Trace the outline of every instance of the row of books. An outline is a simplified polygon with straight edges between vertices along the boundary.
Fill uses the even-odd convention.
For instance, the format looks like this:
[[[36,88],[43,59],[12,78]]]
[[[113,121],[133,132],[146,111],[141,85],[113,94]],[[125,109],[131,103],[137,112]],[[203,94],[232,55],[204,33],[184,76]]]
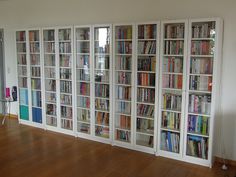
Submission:
[[[77,99],[78,106],[85,108],[90,108],[90,98],[88,97],[78,96]]]
[[[90,56],[88,55],[77,55],[76,62],[77,60],[76,65],[77,68],[82,68],[89,69],[90,67]]]
[[[131,98],[131,87],[117,86],[117,93],[116,91],[117,95],[116,99],[126,100],[130,100]]]
[[[68,68],[64,69],[66,68],[60,68],[60,79],[66,79],[71,80],[72,79],[71,76],[71,69],[66,69]]]
[[[95,114],[96,120],[96,124],[102,125],[109,126],[109,113],[100,112],[96,111]]]
[[[162,131],[161,134],[161,149],[167,151],[178,153],[179,153],[180,136],[180,135],[176,133],[172,133],[167,131]]]
[[[33,31],[29,31],[29,41],[39,41],[39,30],[35,30]]]
[[[19,65],[27,65],[26,54],[19,54],[18,52],[17,57],[17,61]]]
[[[44,42],[44,52],[47,53],[55,53],[55,43],[53,42]]]
[[[59,41],[71,40],[71,29],[61,29],[58,31],[58,35]]]
[[[25,66],[18,66],[18,74],[19,76],[23,76],[27,77],[27,67]]]
[[[151,25],[147,24],[148,25],[138,25],[138,39],[156,39],[157,31],[157,26],[155,24]]]
[[[39,89],[40,91],[41,87],[41,79],[31,79],[31,88],[34,89]]]
[[[189,89],[192,90],[208,91],[211,91],[212,89],[212,77],[210,76],[190,76]]]
[[[96,71],[95,72],[95,82],[102,82],[109,83],[109,71],[104,71],[98,70]]]
[[[165,38],[184,38],[184,31],[185,27],[184,29],[184,24],[169,24],[165,26]]]
[[[213,55],[214,53],[214,41],[191,41],[191,54],[194,55]]]
[[[90,42],[88,41],[77,41],[76,44],[77,44],[76,47],[76,52],[79,53],[89,53],[90,51]]]
[[[116,56],[116,70],[131,70],[132,68],[132,57],[130,56]]]
[[[116,27],[116,39],[132,39],[132,26],[118,26],[120,27]]]
[[[46,91],[51,91],[56,92],[56,80],[45,80],[45,87]]]
[[[28,88],[27,83],[27,77],[22,77],[18,78],[18,83],[19,87],[24,88]]]
[[[60,81],[60,92],[67,93],[72,93],[72,82],[70,81]]]
[[[200,95],[190,94],[189,97],[189,112],[192,113],[196,113],[205,114],[209,115],[211,111],[211,95],[209,94]]]
[[[19,89],[19,97],[20,105],[28,105],[28,90],[24,89]]]
[[[156,57],[138,57],[138,61],[137,68],[138,71],[151,71],[155,72],[156,70]]]
[[[56,93],[47,92],[45,93],[46,95],[45,94],[46,102],[55,103],[56,103],[56,97],[57,99]]]
[[[81,83],[77,83],[77,87],[78,91],[77,89],[77,94],[81,95],[85,95],[89,96],[90,94],[90,84],[89,83],[79,82]]]
[[[145,119],[137,118],[136,127],[138,132],[142,132],[147,133],[154,134],[154,120],[147,120]]]
[[[55,35],[55,31],[53,30],[44,30],[43,33],[44,41],[54,41],[55,40],[55,36],[53,35]]]
[[[109,69],[110,63],[109,64],[110,60],[109,56],[101,55],[99,55],[95,57],[95,63],[94,64],[96,69],[102,69],[100,70],[105,69]]]
[[[183,72],[183,58],[177,57],[167,57],[169,58],[164,58],[163,61],[163,71],[166,72],[181,73]]]
[[[85,109],[79,109],[78,107],[77,112],[77,120],[79,121],[90,122],[90,111]]]
[[[33,65],[40,65],[40,55],[36,54],[30,54],[30,64]]]
[[[60,54],[60,67],[71,67],[72,63],[72,60],[71,55],[64,55]]]
[[[188,115],[188,132],[190,132],[191,134],[191,132],[204,135],[208,135],[208,127],[209,123],[208,125],[209,118],[205,116],[192,115]]]
[[[109,98],[109,85],[105,84],[95,84],[95,96],[98,97]]]
[[[50,116],[46,116],[46,124],[52,126],[56,127],[57,125],[57,118],[55,117]]]
[[[82,123],[78,123],[78,132],[80,132],[90,134],[90,125]]]
[[[129,131],[117,130],[116,131],[116,140],[127,141],[125,142],[130,142],[130,138],[131,136]]]
[[[110,46],[109,41],[106,41],[106,44],[102,44],[102,46],[98,40],[96,43],[95,41],[95,54],[109,54],[110,52]]]
[[[89,40],[90,38],[90,29],[88,28],[77,28],[76,31],[75,36],[76,34],[76,39],[79,40]]]
[[[118,128],[130,130],[131,128],[131,117],[129,116],[122,115],[118,115],[116,118],[116,127]]]
[[[155,89],[143,88],[138,88],[137,91],[137,101],[139,102],[154,103],[155,101]]]
[[[208,139],[206,138],[201,137],[197,136],[189,136],[191,135],[187,136],[187,155],[188,155],[201,158],[206,159],[208,159]]]
[[[30,43],[29,45],[30,49],[30,53],[39,53],[40,51],[40,43],[38,42],[33,42],[35,43]]]
[[[73,129],[73,121],[71,120],[65,119],[61,119],[61,128],[71,130]]]
[[[131,103],[127,102],[117,101],[116,106],[116,112],[119,113],[127,114],[131,114]]]
[[[42,123],[42,109],[41,108],[37,108],[33,107],[32,110],[32,120],[33,122]]]
[[[45,78],[56,78],[55,68],[45,68]]]
[[[46,113],[47,115],[56,116],[57,114],[57,109],[55,104],[46,104]]]
[[[109,111],[109,100],[103,99],[95,99],[95,109],[98,110],[102,110]]]
[[[162,127],[166,128],[171,129],[179,130],[180,128],[181,113],[177,113],[171,112],[162,111],[162,124],[161,122]]]
[[[154,142],[153,135],[150,135],[142,134],[138,132],[136,134],[136,144],[138,145],[145,146],[153,148],[154,144]]]
[[[183,55],[184,51],[184,41],[165,41],[164,48],[164,54],[169,55]]]
[[[182,89],[182,83],[183,79],[182,75],[175,75],[165,74],[161,77],[163,77],[162,80],[162,87],[165,88],[171,88],[178,89]]]
[[[215,23],[213,22],[209,22],[211,23],[194,24],[193,23],[192,30],[192,38],[214,38],[215,36]]]
[[[71,95],[67,95],[61,94],[60,97],[60,103],[63,104],[68,105],[72,105],[72,96]]]
[[[109,128],[107,127],[95,126],[95,136],[99,136],[105,138],[109,138]]]
[[[131,85],[131,74],[132,76],[131,72],[122,72],[124,71],[120,72],[121,71],[117,72],[116,73],[116,80],[117,78],[116,83],[119,84],[127,84]]]
[[[137,82],[138,80],[137,84],[141,86],[155,86],[155,74],[153,73],[138,73],[137,78]]]
[[[162,96],[162,105],[163,103],[162,108],[164,109],[177,111],[181,111],[182,100],[182,96],[177,94],[171,93],[164,93]]]
[[[137,104],[137,116],[146,117],[153,118],[154,116],[154,106],[152,105],[141,104]]]
[[[39,67],[31,67],[31,76],[34,77],[40,77],[41,75],[41,68]],[[26,69],[26,68],[25,67],[25,69]]]
[[[26,35],[25,31],[18,31],[16,34],[16,41],[26,41]]]
[[[130,41],[119,41],[118,43],[117,41],[116,53],[119,54],[132,54],[132,42]]]
[[[26,43],[17,43],[17,52],[20,53],[22,52],[23,53],[27,52],[26,51]]]
[[[55,55],[53,54],[45,54],[44,65],[45,66],[56,66],[55,62],[56,60],[55,59]]]
[[[61,106],[61,117],[69,119],[72,119],[73,115],[73,112],[71,107],[63,106]]]
[[[139,41],[138,44],[138,54],[156,54],[156,41]]]
[[[69,42],[62,42],[60,43],[59,44],[59,52],[62,53],[71,53],[71,43]]]
[[[35,107],[41,107],[42,105],[41,92],[39,91],[34,91],[30,92],[32,93],[32,106]]]
[[[208,58],[191,58],[190,63],[190,73],[193,74],[212,74],[213,72],[213,60]]]

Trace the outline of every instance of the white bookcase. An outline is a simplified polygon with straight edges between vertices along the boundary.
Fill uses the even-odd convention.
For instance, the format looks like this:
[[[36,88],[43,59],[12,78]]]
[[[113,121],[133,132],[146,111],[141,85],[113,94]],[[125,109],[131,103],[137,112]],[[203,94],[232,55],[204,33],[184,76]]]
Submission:
[[[42,28],[18,30],[16,32],[16,52],[18,75],[19,116],[20,123],[79,137],[154,154],[183,161],[211,167],[212,158],[214,120],[220,108],[218,102],[220,89],[222,35],[223,27],[221,19],[212,18],[210,19],[168,20],[160,22],[153,22],[121,24],[109,24]]]
[[[214,127],[214,121],[216,114],[219,110],[220,85],[221,71],[221,59],[222,37],[222,29],[223,27],[221,19],[195,19],[189,20],[188,52],[187,67],[186,102],[184,142],[184,159],[189,162],[208,166],[212,166],[213,131]]]
[[[161,26],[161,31],[162,35],[161,40],[160,63],[160,75],[159,100],[159,104],[158,147],[158,155],[178,159],[182,158],[183,148],[184,119],[185,97],[185,90],[187,49],[187,34],[188,24],[187,20],[176,20],[172,21],[163,21]]]
[[[42,67],[41,48],[41,36],[40,29],[28,29],[26,30],[22,30],[16,31],[16,46],[17,52],[18,74],[19,100],[19,105],[20,123],[43,128],[42,109],[42,95],[43,93],[41,83],[42,72],[41,65]]]
[[[152,23],[142,23],[136,24],[135,43],[136,50],[135,51],[135,106],[134,113],[135,111],[134,130],[134,137],[135,149],[141,150],[146,152],[155,153],[156,149],[157,131],[157,116],[158,110],[156,105],[158,104],[158,80],[159,72],[158,74],[159,52],[159,42],[160,22],[154,22]]]
[[[135,44],[134,42],[135,38],[134,34],[135,32],[135,28],[134,24],[115,24],[113,30],[113,36],[114,40],[113,47],[114,60],[113,71],[113,89],[114,93],[113,108],[113,115],[114,113],[113,122],[113,136],[114,142],[112,144],[129,148],[130,148],[134,145],[133,139],[134,133],[134,103],[135,99],[134,88],[134,56]]]

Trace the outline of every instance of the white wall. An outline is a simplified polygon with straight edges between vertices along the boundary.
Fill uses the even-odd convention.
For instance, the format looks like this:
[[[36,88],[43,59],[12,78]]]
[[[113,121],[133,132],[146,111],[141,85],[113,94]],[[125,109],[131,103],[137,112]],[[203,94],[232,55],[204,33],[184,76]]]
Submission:
[[[234,91],[236,87],[236,82],[235,78],[236,72],[235,65],[236,67],[236,52],[235,48],[236,44],[236,37],[235,33],[236,25],[236,0],[170,0],[36,0],[6,0],[0,2],[0,26],[5,28],[6,63],[7,71],[7,86],[17,85],[15,52],[14,37],[14,29],[17,28],[62,25],[105,23],[133,22],[159,20],[160,19],[172,19],[208,17],[221,17],[224,21],[224,30],[223,53],[221,106],[222,116],[217,116],[216,127],[215,150],[215,154],[222,157],[222,149],[226,151],[226,158],[236,160],[236,95]],[[14,105],[13,113],[18,113],[17,106]],[[220,147],[223,141],[225,149]]]

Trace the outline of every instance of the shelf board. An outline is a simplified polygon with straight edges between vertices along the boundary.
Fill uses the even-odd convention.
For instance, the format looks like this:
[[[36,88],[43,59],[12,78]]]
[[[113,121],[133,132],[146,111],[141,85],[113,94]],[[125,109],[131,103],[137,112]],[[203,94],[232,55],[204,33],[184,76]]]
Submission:
[[[156,54],[136,54],[139,56],[156,56]]]
[[[59,80],[61,81],[72,82],[72,79],[64,79],[60,78]]]
[[[104,97],[100,97],[96,96],[93,98],[97,99],[101,99],[110,100],[110,98]]]
[[[98,71],[110,71],[110,69],[98,69],[96,68],[93,70]]]
[[[59,55],[72,55],[72,53],[59,52]]]
[[[91,83],[91,81],[80,80],[76,80],[76,82],[83,83]]]
[[[55,55],[55,52],[45,52],[44,55]]]
[[[164,38],[164,41],[184,41],[184,38]]]
[[[172,54],[164,54],[163,57],[183,57],[185,55]]]
[[[214,58],[214,55],[192,55],[191,53],[190,57],[199,58]]]
[[[46,114],[46,116],[48,116],[53,117],[57,119],[57,116],[56,115],[52,115]]]
[[[210,41],[214,41],[216,39],[214,38],[191,38],[192,41],[206,41],[206,40]]]
[[[86,53],[76,52],[77,55],[90,55],[90,53]]]
[[[210,119],[211,116],[207,114],[196,113],[188,112],[188,115],[192,115],[199,116],[209,117]]]
[[[114,70],[117,72],[127,72],[132,73],[132,70]]]
[[[77,123],[81,123],[90,125],[90,122],[85,120],[86,121],[82,120],[77,120]]]
[[[116,127],[114,128],[117,130],[126,131],[131,132],[131,130],[129,129],[122,128]]]
[[[162,90],[175,91],[182,92],[182,89],[170,88],[162,88]]]
[[[100,81],[102,82],[95,81],[94,83],[96,84],[100,84],[101,86],[101,84],[105,85],[109,85],[110,84],[108,80],[108,82],[104,82]]]
[[[162,74],[171,75],[183,75],[183,73],[171,72],[162,72]]]
[[[64,117],[61,116],[62,121],[63,120],[67,120],[72,121],[74,120],[72,118]]]
[[[212,92],[211,91],[207,91],[193,90],[189,90],[190,93],[199,93],[203,94],[201,93],[206,94],[212,94]]]
[[[40,55],[40,52],[30,52],[30,55]]]
[[[77,106],[77,109],[81,109],[90,111],[90,108],[80,107],[82,106]]]
[[[126,102],[131,103],[132,101],[131,100],[119,99],[116,98],[115,101],[120,102]]]
[[[161,111],[170,112],[177,113],[181,113],[181,111],[173,110],[167,109],[163,109],[162,107]]]
[[[45,100],[45,104],[51,104],[56,105],[57,103],[56,102],[46,101]]]
[[[161,127],[161,130],[175,133],[180,133],[180,130],[178,130],[167,128]]]
[[[68,43],[72,41],[70,40],[60,40],[59,38],[59,43]]]
[[[99,112],[110,113],[109,111],[100,109],[95,108],[95,112]]]
[[[24,106],[28,107],[30,105],[20,103],[19,106]]]
[[[47,90],[44,92],[48,93],[52,93],[56,94],[56,91],[47,91]]]
[[[34,67],[41,67],[41,65],[31,64],[30,66],[31,68]]]
[[[145,38],[147,39],[136,39],[139,41],[156,41],[158,39],[152,38],[148,38],[150,39]]]
[[[132,56],[132,54],[124,54],[118,53],[115,55],[120,56]]]
[[[58,80],[55,78],[45,78],[45,80]]]
[[[154,131],[150,131],[150,134],[149,131],[140,131],[136,130],[136,133],[139,134],[145,135],[148,136],[154,136]]]
[[[36,41],[31,40],[33,41],[29,41],[29,43],[39,43],[41,41],[37,40],[39,41],[35,40]]]
[[[44,68],[52,69],[56,69],[56,66],[44,66]]]
[[[40,89],[31,89],[31,91],[39,92],[43,91]]]
[[[55,43],[55,41],[54,40],[50,41],[49,40],[45,40],[42,42],[49,43]]]
[[[32,104],[32,108],[42,109],[42,107],[34,106]]]
[[[90,98],[90,95],[85,95],[77,94],[77,98],[78,96],[81,97],[86,97]]]
[[[132,42],[132,39],[115,39],[116,42]]]
[[[150,120],[154,121],[154,118],[150,117],[146,117],[138,116],[137,114],[136,118],[144,119],[149,120]]]
[[[156,72],[154,71],[137,71],[137,73],[143,73],[156,74]]]
[[[76,42],[90,42],[89,38],[88,40],[76,39]]]
[[[119,86],[132,87],[132,85],[130,84],[122,84],[116,83],[115,85]]]
[[[204,138],[209,138],[209,135],[205,135],[197,133],[191,132],[187,132],[187,135],[195,136],[206,137]]]
[[[60,106],[69,107],[73,108],[74,107],[70,104],[68,104],[60,103]]]
[[[41,79],[41,77],[31,76],[30,75],[30,79]]]
[[[122,115],[131,117],[131,114],[122,113],[116,112],[114,113],[117,115]]]
[[[195,73],[191,73],[188,75],[193,76],[205,76],[208,77],[206,76],[211,77],[214,75],[210,74],[205,74]]]
[[[147,86],[137,85],[137,88],[148,88],[155,89],[155,86]]]
[[[16,41],[16,43],[26,43],[26,41]]]
[[[111,54],[107,53],[100,53],[98,52],[93,55],[98,56],[109,56]]]
[[[60,90],[60,94],[67,95],[72,95],[72,93],[61,92]]]
[[[135,103],[140,104],[151,105],[155,106],[155,103],[143,102],[138,102],[138,101]]]
[[[109,125],[104,125],[95,123],[95,126],[102,127],[109,128]]]

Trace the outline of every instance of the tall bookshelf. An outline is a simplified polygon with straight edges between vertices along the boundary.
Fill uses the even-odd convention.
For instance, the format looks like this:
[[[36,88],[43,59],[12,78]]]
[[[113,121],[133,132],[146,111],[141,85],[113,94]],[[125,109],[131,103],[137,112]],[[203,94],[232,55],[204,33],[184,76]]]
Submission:
[[[111,64],[111,41],[112,29],[110,25],[100,25],[98,26],[94,26],[93,30],[94,34],[93,33],[94,39],[93,44],[94,48],[93,55],[93,66],[94,94],[93,104],[95,121],[94,119],[94,131],[95,137],[106,139],[111,139],[112,136],[111,131],[111,127],[112,123],[111,118],[112,104],[111,100],[112,96],[112,89],[111,85],[112,73],[110,69]]]
[[[76,68],[76,93],[77,97],[76,102],[77,127],[77,132],[80,133],[85,134],[89,134],[91,135],[91,102],[91,69],[91,57],[92,51],[91,38],[92,34],[91,27],[89,26],[76,26],[74,31],[75,33],[74,38],[75,36]]]
[[[179,20],[175,21],[166,21],[162,22],[162,37],[161,41],[162,45],[161,49],[160,66],[160,74],[159,107],[159,141],[158,146],[159,151],[158,153],[163,156],[170,157],[178,159],[182,158],[183,148],[184,119],[185,97],[186,60],[187,56],[187,20]]]
[[[19,116],[20,120],[25,120],[29,121],[29,90],[28,85],[29,79],[29,66],[28,68],[29,62],[27,58],[27,39],[26,41],[27,32],[22,30],[23,31],[17,31],[16,34],[16,47],[18,74],[18,78],[19,98]]]
[[[31,89],[31,93],[32,117],[32,121],[38,123],[42,123],[42,95],[41,76],[41,31],[38,29],[34,30],[30,30],[28,31],[29,49],[30,70]]]
[[[216,100],[219,98],[220,82],[220,66],[222,31],[222,23],[220,19],[197,19],[195,20],[190,20],[189,27],[189,47],[188,56],[187,79],[186,109],[185,120],[185,150],[184,155],[187,161],[199,164],[210,166],[212,165],[212,149],[213,133],[214,121],[217,111],[219,111],[219,102]]]
[[[58,45],[58,52],[55,54],[58,54],[57,59],[58,57],[59,65],[59,83],[60,87],[59,94],[57,97],[59,102],[60,124],[60,128],[71,131],[74,129],[73,119],[74,111],[73,106],[74,102],[73,99],[74,92],[73,83],[73,76],[74,78],[73,71],[73,42],[72,44],[73,36],[73,32],[71,27],[63,27],[57,29]]]
[[[159,60],[158,54],[159,44],[159,34],[160,28],[159,23],[147,23],[143,24],[136,24],[136,52],[135,71],[136,75],[135,84],[136,89],[135,90],[136,95],[135,114],[135,142],[136,148],[137,148],[155,153],[155,149],[157,130],[157,118],[156,120],[158,110],[156,106],[158,102],[158,71],[157,67]]]
[[[57,127],[59,123],[58,120],[58,114],[57,107],[58,109],[57,102],[57,93],[59,82],[58,83],[57,71],[58,65],[56,61],[56,30],[52,28],[50,29],[51,28],[47,29],[43,29],[43,45],[44,65],[44,77],[45,97],[45,108],[46,126],[53,127]]]
[[[134,75],[133,71],[134,67],[134,24],[118,24],[114,26],[114,34],[113,32],[114,40],[114,50],[113,48],[114,54],[113,80],[114,98],[114,118],[113,122],[114,127],[113,134],[114,144],[125,146],[129,146],[133,145],[133,123],[134,91]]]

